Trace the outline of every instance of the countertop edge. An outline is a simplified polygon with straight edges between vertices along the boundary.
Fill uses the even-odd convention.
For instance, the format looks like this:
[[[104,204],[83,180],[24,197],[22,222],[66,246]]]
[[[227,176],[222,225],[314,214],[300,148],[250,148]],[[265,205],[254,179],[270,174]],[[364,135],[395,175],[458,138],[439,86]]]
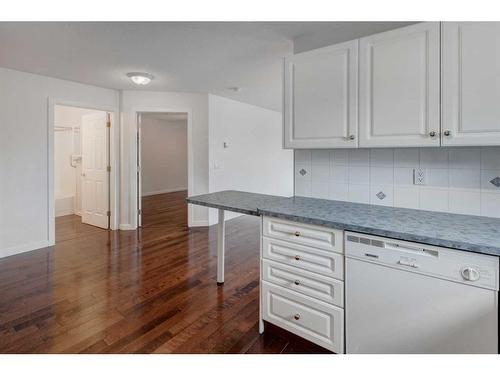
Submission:
[[[229,211],[240,213],[255,216],[260,216],[260,214],[257,207],[255,210],[248,210],[220,204],[210,203],[203,201],[199,201],[195,199],[190,198],[186,198],[186,201],[191,204],[195,204],[201,206]]]
[[[343,223],[294,215],[289,214],[285,214],[264,209],[258,209],[259,216],[268,216],[277,218],[286,219],[306,224],[310,224],[324,226],[335,229],[344,230],[372,235],[376,235],[395,239],[420,243],[436,246],[446,247],[454,250],[470,252],[491,256],[500,257],[500,248],[490,246],[471,243],[460,242],[456,242],[439,238],[414,235],[410,233],[400,232],[386,230]]]

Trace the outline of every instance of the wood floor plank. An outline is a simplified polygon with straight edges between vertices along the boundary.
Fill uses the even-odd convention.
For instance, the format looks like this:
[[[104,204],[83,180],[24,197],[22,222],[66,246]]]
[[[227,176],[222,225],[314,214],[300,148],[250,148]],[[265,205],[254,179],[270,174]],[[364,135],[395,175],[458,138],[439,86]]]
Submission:
[[[282,353],[322,353],[323,349],[282,331],[270,329],[263,335],[258,334],[259,264],[259,218],[244,216],[229,221],[226,226],[226,274],[224,287],[216,286],[216,228],[187,228],[187,216],[186,191],[143,197],[143,227],[135,231],[109,231],[81,223],[80,216],[70,215],[56,218],[56,246],[0,259],[0,353]]]

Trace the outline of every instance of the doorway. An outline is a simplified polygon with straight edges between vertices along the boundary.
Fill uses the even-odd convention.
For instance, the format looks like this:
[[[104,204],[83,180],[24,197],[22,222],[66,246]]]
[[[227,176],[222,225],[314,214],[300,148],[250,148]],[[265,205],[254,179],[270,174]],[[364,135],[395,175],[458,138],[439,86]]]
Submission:
[[[137,157],[138,173],[137,178],[138,194],[137,198],[138,212],[138,227],[177,226],[183,228],[188,226],[188,216],[186,199],[188,191],[188,112],[177,112],[151,113],[145,112],[138,114],[138,150]]]
[[[110,229],[110,160],[110,136],[111,114],[105,111],[55,104],[53,118],[54,144],[54,200],[55,222],[56,232],[63,223],[73,225],[81,223],[105,229]]]

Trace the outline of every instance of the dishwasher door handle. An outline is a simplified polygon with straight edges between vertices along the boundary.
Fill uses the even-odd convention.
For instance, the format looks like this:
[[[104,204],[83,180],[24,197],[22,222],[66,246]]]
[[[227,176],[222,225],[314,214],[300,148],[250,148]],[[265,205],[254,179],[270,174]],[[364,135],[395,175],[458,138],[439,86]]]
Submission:
[[[409,262],[408,262],[400,260],[396,263],[399,265],[405,266],[408,267],[414,268],[416,269],[420,267],[415,263]]]

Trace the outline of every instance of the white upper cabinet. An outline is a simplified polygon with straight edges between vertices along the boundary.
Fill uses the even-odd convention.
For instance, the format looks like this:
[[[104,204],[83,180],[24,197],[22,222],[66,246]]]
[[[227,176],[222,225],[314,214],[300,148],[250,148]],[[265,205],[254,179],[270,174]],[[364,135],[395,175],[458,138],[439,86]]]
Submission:
[[[440,146],[440,27],[439,22],[425,22],[366,37],[360,39],[359,104],[359,147],[411,147]]]
[[[284,148],[332,148],[357,147],[357,110],[358,40],[344,43],[294,55],[285,59],[284,76]]]
[[[442,125],[443,133],[442,144],[451,146],[474,145],[500,145],[500,22],[444,22],[442,28]]]

